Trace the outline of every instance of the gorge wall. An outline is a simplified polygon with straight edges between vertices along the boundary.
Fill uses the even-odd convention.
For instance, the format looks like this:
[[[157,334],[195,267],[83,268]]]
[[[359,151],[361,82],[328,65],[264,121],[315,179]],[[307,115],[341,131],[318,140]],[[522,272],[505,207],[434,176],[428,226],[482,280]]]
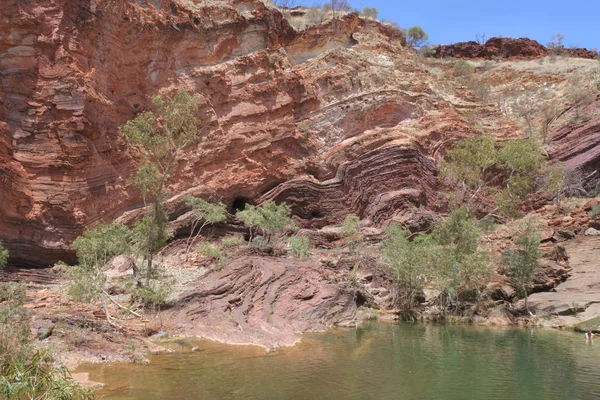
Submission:
[[[352,15],[299,32],[294,30],[278,11],[253,0],[219,1],[5,0],[0,15],[0,236],[16,264],[38,266],[75,259],[69,243],[82,231],[102,221],[131,221],[143,207],[139,194],[128,182],[136,161],[119,138],[118,127],[149,106],[152,96],[173,93],[181,87],[195,94],[200,106],[203,140],[183,154],[169,189],[172,219],[184,213],[181,199],[189,194],[226,202],[231,209],[269,199],[289,202],[301,227],[316,228],[341,221],[349,212],[359,213],[367,225],[379,225],[391,220],[401,221],[416,229],[424,229],[435,220],[435,212],[445,205],[437,195],[436,160],[442,149],[456,140],[479,132],[469,120],[475,118],[490,126],[499,140],[517,134],[518,129],[495,107],[481,102],[464,89],[417,65],[412,49],[403,48],[393,28]]]

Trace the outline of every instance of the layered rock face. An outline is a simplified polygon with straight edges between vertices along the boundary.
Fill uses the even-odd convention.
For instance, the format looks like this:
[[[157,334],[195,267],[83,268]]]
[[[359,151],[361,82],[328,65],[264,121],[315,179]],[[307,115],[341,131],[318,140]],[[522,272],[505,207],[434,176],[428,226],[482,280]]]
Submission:
[[[494,37],[484,43],[480,43],[473,41],[465,42],[461,42],[449,45],[441,45],[435,48],[434,56],[440,58],[452,57],[472,59],[479,58],[485,58],[490,59],[494,58],[509,59],[535,59],[547,56],[550,54],[549,50],[537,41],[526,38],[506,38]],[[598,56],[598,52],[594,50],[590,50],[583,48],[574,48],[572,49],[564,49],[565,54],[571,57],[585,58],[592,59]]]
[[[58,260],[73,261],[69,245],[78,234],[101,221],[131,220],[142,205],[139,194],[127,182],[136,163],[118,137],[118,127],[141,111],[149,108],[152,96],[186,88],[198,97],[204,140],[184,153],[170,187],[172,211],[177,215],[183,195],[192,194],[225,201],[233,208],[272,197],[291,204],[302,226],[319,226],[339,221],[350,211],[375,224],[416,214],[416,208],[426,212],[435,202],[435,166],[431,158],[443,143],[471,132],[455,109],[466,107],[464,101],[453,104],[452,96],[439,94],[433,77],[414,65],[411,52],[395,43],[387,27],[352,16],[301,32],[294,31],[276,10],[267,8],[259,1],[202,2],[77,0],[8,1],[0,12],[0,55],[2,75],[0,90],[0,236],[11,252],[13,262],[25,265],[48,265]],[[500,133],[506,124],[498,122]]]

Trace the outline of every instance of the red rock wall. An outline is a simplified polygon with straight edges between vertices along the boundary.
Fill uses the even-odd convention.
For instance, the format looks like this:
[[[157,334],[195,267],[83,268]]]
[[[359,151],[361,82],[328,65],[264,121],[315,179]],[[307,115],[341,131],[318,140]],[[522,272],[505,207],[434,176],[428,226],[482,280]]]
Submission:
[[[297,34],[277,11],[266,9],[259,0],[231,1],[228,6],[189,7],[173,1],[55,0],[26,1],[6,0],[0,10],[0,100],[0,237],[10,249],[13,262],[34,265],[51,264],[59,259],[74,261],[69,243],[86,228],[117,218],[127,222],[140,213],[140,195],[127,183],[135,162],[118,136],[118,127],[140,111],[148,109],[152,96],[184,88],[197,95],[205,139],[184,154],[170,188],[172,212],[179,213],[182,196],[192,193],[231,204],[237,199],[257,202],[271,197],[291,204],[302,226],[318,226],[339,221],[352,211],[377,225],[411,210],[410,215],[424,215],[435,201],[435,165],[431,156],[448,140],[474,133],[453,110],[455,106],[432,92],[430,84],[434,78],[414,65],[411,50],[403,49],[385,26],[353,16]],[[418,122],[429,113],[432,125],[419,132]]]

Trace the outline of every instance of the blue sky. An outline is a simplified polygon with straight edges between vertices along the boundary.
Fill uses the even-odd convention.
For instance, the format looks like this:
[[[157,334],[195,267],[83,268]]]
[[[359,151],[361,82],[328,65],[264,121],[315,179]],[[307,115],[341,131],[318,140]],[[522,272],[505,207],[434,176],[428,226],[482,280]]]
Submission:
[[[428,33],[433,44],[448,44],[456,42],[474,40],[476,33],[485,33],[488,38],[500,35],[507,37],[529,37],[545,45],[549,42],[554,34],[561,33],[565,36],[564,42],[565,46],[574,45],[578,47],[600,48],[600,0],[473,0],[348,0],[353,7],[361,9],[366,6],[378,8],[380,18],[398,22],[403,27],[409,27],[413,25],[419,25]]]

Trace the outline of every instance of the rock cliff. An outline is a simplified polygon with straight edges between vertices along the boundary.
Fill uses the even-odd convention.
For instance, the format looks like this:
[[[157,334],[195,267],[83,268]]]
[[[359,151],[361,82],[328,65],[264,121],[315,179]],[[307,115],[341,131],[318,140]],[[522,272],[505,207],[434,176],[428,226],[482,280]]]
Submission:
[[[440,89],[441,82],[414,64],[412,51],[402,47],[389,27],[353,15],[297,33],[276,9],[267,8],[258,0],[220,2],[72,0],[8,1],[0,12],[1,105],[0,110],[0,235],[9,249],[15,264],[44,266],[60,260],[74,261],[69,245],[78,234],[101,221],[129,220],[142,205],[139,194],[127,183],[135,162],[119,139],[118,127],[148,106],[152,96],[184,88],[196,94],[200,106],[204,140],[184,153],[170,188],[173,218],[183,212],[179,199],[188,193],[225,201],[232,208],[269,198],[290,202],[301,226],[320,226],[339,221],[351,211],[376,224],[401,216],[410,209],[429,210],[436,202],[436,168],[432,158],[445,142],[473,133],[460,112],[479,109],[497,119],[498,135],[510,134],[509,124],[490,108],[453,96],[453,88]]]

